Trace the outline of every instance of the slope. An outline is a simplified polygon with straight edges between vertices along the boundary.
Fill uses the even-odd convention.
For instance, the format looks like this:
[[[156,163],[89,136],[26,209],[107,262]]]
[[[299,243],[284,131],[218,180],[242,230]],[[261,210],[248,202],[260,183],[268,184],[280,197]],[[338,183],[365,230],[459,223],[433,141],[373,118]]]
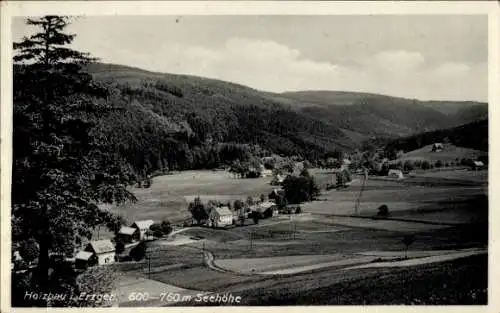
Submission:
[[[193,76],[156,73],[130,67],[110,64],[91,64],[86,68],[96,80],[111,85],[115,95],[109,99],[124,110],[102,121],[102,130],[108,132],[110,139],[131,162],[148,171],[155,168],[185,169],[190,168],[212,168],[249,154],[264,154],[272,152],[285,155],[301,155],[310,159],[320,158],[327,152],[360,148],[363,141],[369,138],[382,136],[392,138],[457,125],[457,119],[417,101],[380,95],[345,92],[309,92],[277,94],[260,91],[233,83]]]
[[[398,151],[402,150],[406,152],[401,158],[431,158],[429,159],[465,158],[475,159],[481,156],[486,156],[489,148],[488,139],[488,120],[482,120],[452,128],[428,132],[394,140],[388,143],[385,147],[385,151]],[[431,151],[431,145],[437,142],[445,143],[443,151],[437,153]]]
[[[299,92],[290,92],[281,94],[281,97],[297,101],[296,109],[311,116],[336,125],[344,129],[366,136],[382,136],[386,137],[405,136],[416,133],[456,126],[485,118],[488,114],[488,106],[484,103],[466,101],[462,102],[442,101],[422,101],[368,93],[331,91],[301,91]]]

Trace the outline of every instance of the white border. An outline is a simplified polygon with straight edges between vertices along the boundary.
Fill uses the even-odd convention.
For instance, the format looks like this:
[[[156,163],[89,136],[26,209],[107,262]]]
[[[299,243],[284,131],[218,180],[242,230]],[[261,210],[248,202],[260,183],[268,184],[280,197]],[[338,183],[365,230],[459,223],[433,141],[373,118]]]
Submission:
[[[1,13],[1,101],[0,145],[1,157],[1,225],[1,303],[0,309],[7,312],[41,310],[45,309],[10,309],[10,194],[12,131],[12,105],[11,30],[10,17],[15,16],[28,16],[48,14],[75,15],[359,15],[378,14],[418,15],[461,14],[487,14],[489,19],[489,78],[490,150],[489,193],[490,204],[489,287],[488,306],[457,306],[435,307],[387,306],[346,306],[314,307],[309,309],[315,312],[329,312],[333,310],[348,312],[368,311],[373,312],[419,312],[439,310],[454,312],[458,310],[466,312],[497,312],[500,307],[498,284],[500,273],[495,266],[495,260],[500,259],[498,248],[499,231],[495,226],[500,224],[499,214],[495,211],[497,178],[500,171],[500,163],[496,162],[499,141],[496,137],[497,128],[494,122],[498,120],[499,88],[500,84],[499,71],[500,41],[499,42],[500,17],[498,4],[494,1],[420,2],[390,2],[362,1],[356,2],[296,1],[167,1],[26,1],[6,2],[2,1],[0,5]],[[290,313],[303,312],[307,307],[244,307],[168,308],[169,312],[180,312],[203,311],[207,312],[236,311],[278,311]],[[140,308],[141,310],[162,312],[163,308]],[[132,308],[118,308],[119,311],[137,311]],[[77,311],[81,309],[60,309],[64,311]],[[101,312],[105,309],[94,309]]]

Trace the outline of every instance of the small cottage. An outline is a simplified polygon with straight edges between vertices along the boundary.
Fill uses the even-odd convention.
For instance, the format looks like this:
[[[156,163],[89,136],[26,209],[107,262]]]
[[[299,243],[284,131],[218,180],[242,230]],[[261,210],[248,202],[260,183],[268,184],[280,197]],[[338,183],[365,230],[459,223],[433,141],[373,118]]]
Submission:
[[[261,169],[261,177],[269,177],[273,176],[273,171],[262,166]]]
[[[473,161],[472,168],[474,170],[479,170],[484,168],[484,163],[481,161]]]
[[[79,269],[85,269],[90,266],[93,266],[97,264],[97,258],[95,254],[91,252],[85,251],[79,251],[75,256],[75,267]]]
[[[139,240],[143,240],[146,239],[146,233],[154,223],[154,221],[152,220],[141,220],[139,221],[135,221],[131,226],[131,228],[134,228],[138,230],[138,232]]]
[[[89,252],[94,255],[98,265],[101,265],[114,263],[115,259],[115,247],[113,243],[108,239],[104,239],[106,240],[91,241],[84,250],[84,252]],[[87,257],[89,254],[82,254],[81,257]]]
[[[118,236],[124,243],[131,243],[131,242],[140,240],[140,234],[138,228],[123,226],[119,229]]]
[[[233,221],[233,214],[229,208],[227,207],[217,207],[212,209],[209,215],[208,224],[208,226],[213,227],[224,227],[230,225],[232,225]]]
[[[392,178],[395,178],[400,179],[404,178],[404,176],[401,170],[395,169],[390,169],[388,173],[388,176]]]
[[[273,189],[269,195],[268,194],[268,199],[272,200],[276,200],[279,197],[284,197],[285,195],[285,194],[284,190]]]
[[[441,143],[434,143],[432,146],[432,152],[439,152],[443,150],[443,144]]]
[[[267,202],[260,203],[259,206],[259,211],[266,217],[271,217],[278,214],[277,206],[274,202],[266,201]]]

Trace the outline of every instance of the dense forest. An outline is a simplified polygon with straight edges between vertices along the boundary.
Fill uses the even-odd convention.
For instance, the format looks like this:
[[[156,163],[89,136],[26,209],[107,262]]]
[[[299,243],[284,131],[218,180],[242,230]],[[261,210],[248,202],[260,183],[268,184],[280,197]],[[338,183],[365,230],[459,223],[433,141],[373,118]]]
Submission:
[[[456,146],[488,152],[488,120],[480,120],[467,124],[452,128],[427,132],[393,140],[386,143],[385,148],[386,151],[397,151],[402,150],[406,152],[418,149],[424,146],[439,142],[448,142]]]
[[[487,114],[487,104],[463,102],[457,102],[458,110],[442,112],[436,109],[439,103],[404,99],[370,94],[343,92],[313,92],[274,94],[259,91],[232,83],[192,76],[155,73],[129,67],[110,64],[92,63],[85,68],[98,81],[107,85],[114,95],[107,100],[114,105],[124,109],[100,120],[102,131],[114,143],[120,154],[142,175],[172,170],[214,168],[230,165],[234,160],[242,161],[271,154],[294,155],[314,162],[325,158],[335,151],[350,151],[363,149],[363,143],[374,138],[390,139],[449,126],[460,125]],[[446,102],[444,106],[449,107],[451,103]]]

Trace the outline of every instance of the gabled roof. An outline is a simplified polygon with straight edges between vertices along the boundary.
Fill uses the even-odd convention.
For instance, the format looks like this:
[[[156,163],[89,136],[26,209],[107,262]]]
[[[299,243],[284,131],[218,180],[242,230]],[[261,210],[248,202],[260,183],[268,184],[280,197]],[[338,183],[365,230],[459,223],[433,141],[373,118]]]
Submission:
[[[477,166],[484,166],[484,163],[481,161],[474,161],[474,165]]]
[[[119,234],[129,235],[133,235],[137,230],[138,229],[130,227],[124,226],[122,226],[119,231]]]
[[[215,212],[216,212],[221,216],[225,216],[230,215],[232,216],[233,214],[230,209],[226,206],[224,207],[218,207],[214,208]]]
[[[264,209],[267,209],[271,207],[277,205],[273,202],[268,201],[261,203],[259,206]]]
[[[115,250],[115,248],[113,244],[110,239],[104,239],[106,240],[91,241],[89,244],[89,245],[96,254],[97,254],[116,251]]]
[[[75,259],[80,260],[89,260],[90,258],[93,254],[92,252],[82,251],[80,251],[76,254]]]
[[[149,229],[150,226],[154,224],[154,221],[152,220],[139,220],[141,221],[136,221],[132,224],[132,228],[134,225],[136,226],[140,229]]]

